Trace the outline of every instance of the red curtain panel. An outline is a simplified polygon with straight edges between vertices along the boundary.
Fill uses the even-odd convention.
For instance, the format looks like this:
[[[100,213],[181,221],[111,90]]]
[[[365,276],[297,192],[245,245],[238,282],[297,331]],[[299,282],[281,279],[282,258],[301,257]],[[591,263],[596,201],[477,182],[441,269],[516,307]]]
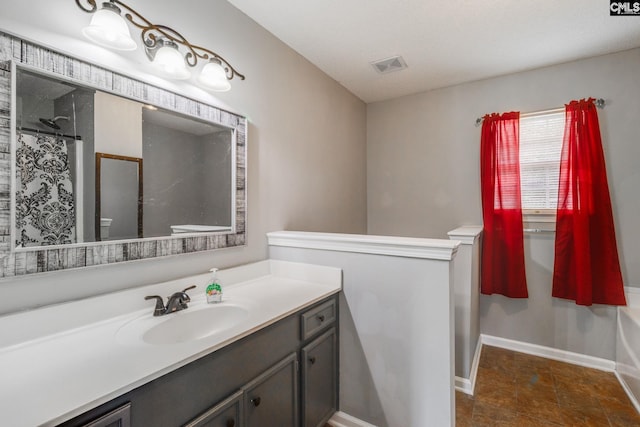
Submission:
[[[566,106],[565,130],[561,157],[556,229],[555,255],[552,296],[573,300],[579,305],[605,304],[614,305],[626,305],[618,254],[598,118],[593,98],[587,100],[573,101]]]
[[[484,230],[482,244],[481,279],[481,293],[486,294],[499,294],[513,298],[528,298],[525,273],[524,258],[523,228],[521,201],[519,154],[519,112],[502,113],[484,116],[481,135],[481,183]]]

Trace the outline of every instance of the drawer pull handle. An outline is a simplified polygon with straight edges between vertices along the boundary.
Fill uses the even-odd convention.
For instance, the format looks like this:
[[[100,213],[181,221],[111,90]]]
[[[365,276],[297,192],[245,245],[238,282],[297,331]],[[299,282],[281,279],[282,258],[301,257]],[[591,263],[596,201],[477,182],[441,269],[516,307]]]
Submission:
[[[232,418],[227,420],[226,427],[235,427],[235,420]]]
[[[325,318],[325,315],[318,315],[318,319],[320,322],[324,322]]]
[[[314,356],[310,357],[309,357],[308,361],[309,359],[309,361],[312,365],[316,363],[316,357]]]
[[[250,402],[255,406],[253,407],[257,407],[259,406],[261,402],[261,398],[260,397],[256,397],[256,398],[250,400]]]

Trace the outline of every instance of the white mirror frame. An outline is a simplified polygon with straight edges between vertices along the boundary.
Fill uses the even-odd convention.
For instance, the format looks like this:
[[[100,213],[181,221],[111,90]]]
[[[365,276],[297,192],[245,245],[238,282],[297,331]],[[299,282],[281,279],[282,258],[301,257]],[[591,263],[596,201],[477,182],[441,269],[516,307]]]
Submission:
[[[0,32],[0,277],[9,277],[137,260],[246,245],[246,159],[247,121],[245,117],[190,99],[181,95],[117,73],[10,35]],[[17,64],[25,68],[138,101],[233,129],[234,133],[236,162],[235,173],[235,209],[234,226],[231,233],[200,233],[177,237],[173,236],[137,239],[111,242],[91,242],[57,246],[15,249],[12,232],[15,227],[15,196],[15,151],[12,147],[15,141],[15,94],[11,90],[15,85],[15,72]]]

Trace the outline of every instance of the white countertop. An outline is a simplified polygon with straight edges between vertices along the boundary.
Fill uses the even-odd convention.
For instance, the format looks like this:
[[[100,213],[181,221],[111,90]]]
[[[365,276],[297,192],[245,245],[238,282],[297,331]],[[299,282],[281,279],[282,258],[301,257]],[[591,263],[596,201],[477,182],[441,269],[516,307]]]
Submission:
[[[82,413],[244,337],[341,290],[341,269],[270,260],[222,271],[219,276],[223,284],[223,300],[233,304],[240,303],[250,309],[247,317],[231,328],[199,340],[170,345],[124,344],[116,338],[117,331],[126,323],[153,312],[154,301],[144,301],[144,295],[167,295],[193,284],[199,287],[190,292],[193,307],[205,304],[204,289],[208,274],[201,275],[26,312],[0,317],[0,411],[3,415],[2,424],[14,427],[53,426]],[[189,310],[157,318],[160,322]]]

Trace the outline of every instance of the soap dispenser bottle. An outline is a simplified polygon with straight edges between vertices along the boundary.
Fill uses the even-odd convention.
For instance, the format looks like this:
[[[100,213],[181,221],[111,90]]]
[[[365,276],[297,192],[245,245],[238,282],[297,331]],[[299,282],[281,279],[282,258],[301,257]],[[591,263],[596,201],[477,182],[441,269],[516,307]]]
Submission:
[[[210,278],[206,287],[206,297],[208,303],[220,303],[222,300],[222,287],[219,280],[217,276],[218,268],[213,268],[209,271],[212,273],[211,278]]]

